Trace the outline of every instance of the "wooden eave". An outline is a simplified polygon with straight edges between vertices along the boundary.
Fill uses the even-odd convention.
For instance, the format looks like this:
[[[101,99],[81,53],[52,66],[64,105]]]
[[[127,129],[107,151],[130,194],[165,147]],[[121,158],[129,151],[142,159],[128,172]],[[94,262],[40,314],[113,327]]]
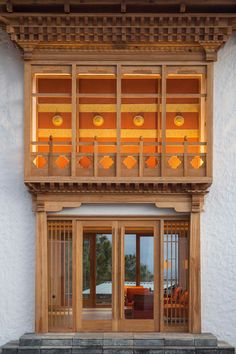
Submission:
[[[134,182],[112,183],[102,182],[98,183],[80,182],[67,182],[62,181],[58,182],[46,182],[40,181],[36,182],[28,181],[24,181],[31,194],[35,195],[40,194],[61,194],[68,195],[72,194],[95,195],[111,195],[115,194],[132,195],[132,196],[145,194],[145,195],[168,194],[206,194],[211,184],[210,180],[203,183],[182,183],[152,182],[146,183]]]
[[[176,53],[180,60],[206,60],[211,61],[216,60],[216,52],[227,40],[230,35],[236,28],[236,6],[235,1],[227,0],[222,5],[222,1],[197,1],[193,0],[184,2],[171,0],[159,1],[110,0],[62,1],[1,1],[0,6],[1,11],[0,22],[11,38],[23,51],[25,59],[45,59],[50,56],[54,59],[63,51],[64,59],[68,52],[72,56],[95,53],[102,51],[110,56],[113,52],[116,56],[124,55],[128,52],[136,54],[140,52],[144,56],[149,52],[164,58],[170,54]]]

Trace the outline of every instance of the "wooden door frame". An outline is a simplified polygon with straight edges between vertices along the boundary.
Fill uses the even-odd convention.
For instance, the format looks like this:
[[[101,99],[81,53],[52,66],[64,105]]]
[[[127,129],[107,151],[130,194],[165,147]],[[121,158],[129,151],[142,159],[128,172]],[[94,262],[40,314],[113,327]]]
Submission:
[[[109,220],[103,221],[99,220],[95,221],[94,220],[88,221],[80,220],[76,220],[78,230],[76,236],[79,239],[80,249],[79,257],[81,258],[79,272],[79,282],[80,296],[79,296],[81,303],[79,307],[79,313],[78,319],[76,318],[74,319],[75,323],[74,324],[75,328],[80,328],[80,331],[103,331],[103,332],[107,331],[111,331],[115,325],[113,322],[113,312],[115,296],[114,291],[112,291],[112,316],[111,320],[83,320],[82,316],[83,304],[83,298],[82,294],[83,288],[83,245],[84,229],[86,228],[91,229],[91,233],[97,228],[107,229],[111,230],[112,236],[112,257],[114,253],[113,251],[115,239],[114,226],[114,221]],[[116,272],[116,269],[114,269],[113,258],[112,259],[112,278]],[[116,282],[112,279],[112,285]]]
[[[102,225],[106,222],[106,227],[108,222],[112,225],[114,247],[113,248],[113,263],[115,264],[113,270],[113,312],[112,331],[122,330],[119,325],[120,309],[120,290],[117,285],[120,284],[120,275],[117,263],[121,262],[120,256],[118,251],[120,247],[120,232],[118,228],[118,223],[122,221],[126,222],[132,220],[137,226],[137,217],[111,217],[87,217],[51,215],[47,215],[47,211],[41,205],[36,212],[36,237],[36,316],[35,327],[36,333],[48,333],[48,294],[47,289],[48,285],[47,262],[47,220],[72,220],[72,224],[73,230],[72,234],[73,250],[73,316],[73,331],[77,332],[82,330],[81,314],[82,312],[82,279],[80,270],[82,266],[82,250],[81,237],[77,236],[82,232],[82,222],[91,224],[91,222]],[[189,244],[190,254],[189,285],[190,300],[189,303],[189,333],[201,333],[201,306],[200,271],[200,221],[201,203],[197,203],[197,199],[193,197],[191,213],[184,217],[180,216],[171,216],[165,215],[157,217],[139,217],[138,220],[153,222],[160,221],[160,227],[157,231],[162,235],[164,220],[169,219],[183,220],[187,218],[190,222]],[[160,306],[159,311],[160,325],[159,330],[157,322],[155,325],[155,331],[163,331],[163,295],[160,291]],[[160,283],[156,285],[160,290],[162,282],[163,270],[161,261],[160,272]],[[159,246],[160,256],[163,259],[163,249]]]
[[[160,307],[160,269],[159,246],[158,242],[159,230],[158,232],[160,222],[158,220],[140,221],[135,220],[135,221],[130,218],[130,220],[124,221],[119,222],[120,237],[119,242],[120,245],[119,250],[119,260],[120,258],[119,267],[119,275],[120,273],[119,282],[119,296],[120,300],[119,307],[119,311],[120,315],[119,320],[119,331],[147,331],[145,332],[152,331],[160,332],[160,323],[159,319]],[[125,227],[130,227],[137,228],[135,227],[151,228],[153,229],[153,233],[154,251],[153,255],[154,263],[154,300],[153,319],[124,319],[124,301],[121,300],[124,298],[125,266],[124,261],[124,247]]]

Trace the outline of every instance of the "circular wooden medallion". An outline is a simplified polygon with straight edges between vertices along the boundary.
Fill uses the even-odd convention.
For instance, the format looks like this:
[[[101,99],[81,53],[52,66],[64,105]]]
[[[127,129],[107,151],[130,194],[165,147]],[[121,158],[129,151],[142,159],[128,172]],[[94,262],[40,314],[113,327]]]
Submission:
[[[62,125],[63,123],[63,119],[61,115],[57,114],[55,114],[52,118],[52,122],[54,126],[58,126],[57,127]]]
[[[98,127],[103,125],[104,123],[104,118],[100,115],[95,115],[93,118],[93,124]]]
[[[179,127],[183,125],[184,123],[184,117],[181,115],[179,114],[175,116],[174,120],[174,124]]]
[[[137,115],[133,118],[133,122],[135,126],[139,127],[143,126],[144,122],[144,117],[141,115]]]

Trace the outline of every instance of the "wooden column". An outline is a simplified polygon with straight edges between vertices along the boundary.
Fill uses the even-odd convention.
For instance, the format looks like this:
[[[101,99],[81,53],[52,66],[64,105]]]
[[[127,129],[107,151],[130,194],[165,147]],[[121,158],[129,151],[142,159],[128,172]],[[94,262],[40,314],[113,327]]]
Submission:
[[[43,205],[37,205],[36,214],[36,286],[35,290],[36,294],[35,302],[36,300],[35,312],[35,329],[36,333],[41,333],[48,332],[48,260],[47,249],[48,251],[47,242],[47,217],[46,212]]]
[[[31,70],[31,66],[29,62],[25,62],[24,67],[24,170],[25,178],[29,177],[31,173],[31,143],[30,145],[32,130],[31,107],[31,101],[32,85]]]
[[[192,210],[190,218],[190,234],[189,257],[190,261],[189,270],[189,291],[190,295],[189,300],[189,331],[192,333],[201,333],[201,271],[200,244],[200,216],[202,200],[202,196],[198,195],[192,195]]]
[[[166,67],[164,64],[162,67],[162,79],[161,98],[161,130],[162,134],[161,143],[161,177],[163,177],[165,176],[166,156]]]
[[[118,223],[116,220],[113,224],[112,229],[112,260],[112,331],[118,331],[119,309],[119,278],[119,266],[118,262],[119,248],[119,240],[118,227]]]
[[[76,68],[76,64],[72,64],[72,144],[71,163],[71,176],[76,176],[76,149],[77,151],[76,140],[76,112],[77,98],[76,93],[77,95],[76,88],[77,75]]]

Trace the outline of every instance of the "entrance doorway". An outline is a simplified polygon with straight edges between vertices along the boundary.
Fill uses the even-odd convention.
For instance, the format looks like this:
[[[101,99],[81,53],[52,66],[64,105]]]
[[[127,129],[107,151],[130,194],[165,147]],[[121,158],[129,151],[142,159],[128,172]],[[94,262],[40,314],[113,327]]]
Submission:
[[[50,331],[147,331],[188,331],[189,285],[189,220],[183,220],[78,220],[74,219],[49,221],[48,226],[49,305],[48,312],[49,327]]]

